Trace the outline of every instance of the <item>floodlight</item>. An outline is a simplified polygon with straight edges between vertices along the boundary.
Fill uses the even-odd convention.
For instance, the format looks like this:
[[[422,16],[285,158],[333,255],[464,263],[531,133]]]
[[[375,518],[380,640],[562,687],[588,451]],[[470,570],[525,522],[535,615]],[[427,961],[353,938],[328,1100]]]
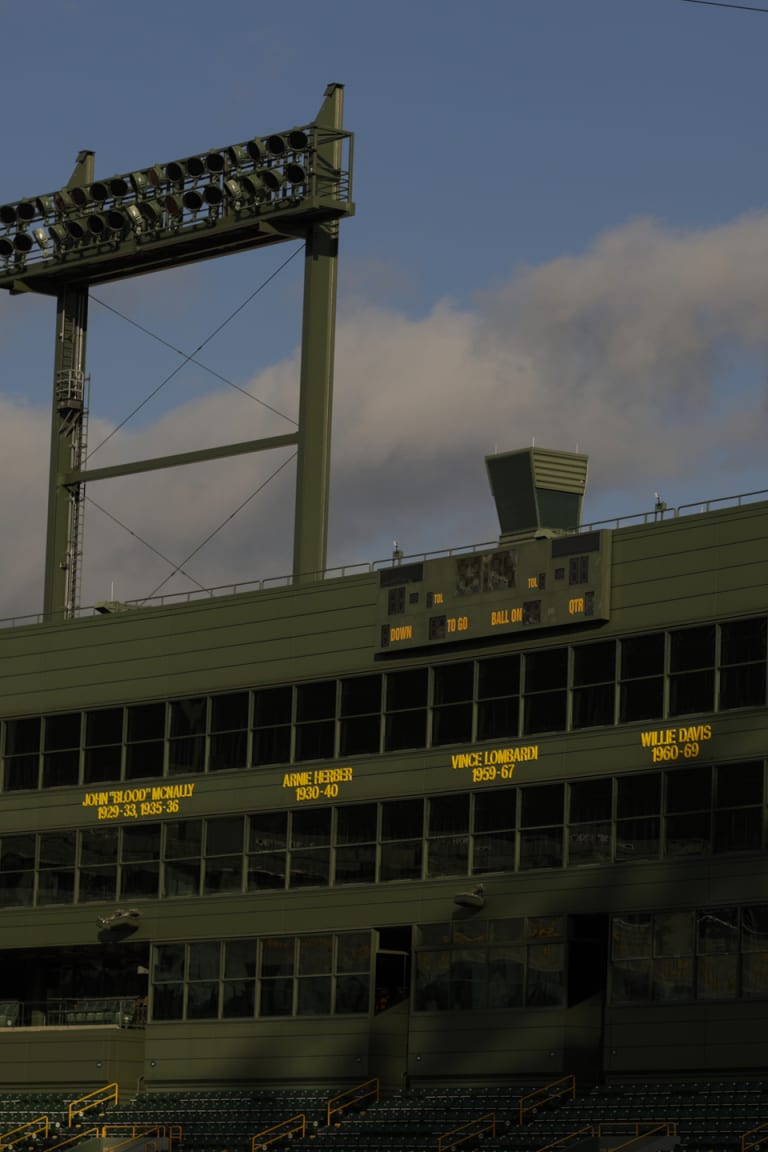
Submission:
[[[0,223],[7,225],[15,224],[16,220],[16,209],[15,205],[2,205],[0,208]]]
[[[25,232],[15,234],[13,242],[14,248],[17,252],[26,253],[30,251],[33,247],[33,240],[31,236]]]
[[[252,175],[244,175],[240,176],[236,179],[230,179],[224,182],[224,186],[230,197],[236,201],[249,201],[254,199],[262,193],[263,189],[263,185],[261,180],[257,174]]]
[[[195,189],[191,189],[184,193],[183,200],[184,207],[193,212],[198,212],[203,206],[205,202],[203,196],[200,192]]]
[[[129,190],[129,185],[125,178],[121,176],[111,178],[108,182],[109,193],[113,198],[120,199],[128,194]]]
[[[104,181],[97,181],[90,185],[89,193],[92,200],[99,203],[105,201],[109,195],[109,191],[107,183]]]
[[[145,222],[150,226],[161,226],[164,210],[163,205],[157,199],[149,199],[143,201],[138,205],[138,209]]]
[[[209,173],[216,174],[223,172],[226,166],[225,156],[220,152],[209,152],[205,158],[205,165]]]
[[[70,210],[75,206],[75,202],[69,190],[64,189],[56,192],[53,197],[56,208],[59,212],[65,212]]]
[[[231,163],[234,167],[238,167],[242,165],[247,164],[253,160],[253,158],[246,147],[241,145],[232,145],[227,150],[227,155]]]
[[[136,204],[130,204],[125,207],[125,212],[129,221],[136,229],[141,230],[144,222],[142,215],[139,208]]]
[[[33,236],[38,245],[43,252],[47,250],[49,242],[49,238],[47,232],[42,228],[33,229]]]
[[[159,187],[167,181],[163,170],[158,164],[145,169],[145,173],[148,183],[155,188]]]
[[[221,204],[223,200],[223,193],[221,188],[217,185],[213,184],[209,184],[203,189],[203,193],[206,203],[210,206],[216,206]]]
[[[278,191],[282,186],[284,182],[283,174],[278,169],[270,168],[261,170],[257,173],[264,185],[270,192]]]
[[[182,162],[171,162],[165,166],[165,174],[167,179],[173,183],[183,183],[185,175],[184,168]]]
[[[92,213],[87,219],[87,226],[89,231],[93,236],[100,237],[112,232],[120,231],[124,228],[127,222],[125,214],[119,209],[114,208],[102,213]]]
[[[268,137],[266,142],[268,152],[274,156],[282,156],[288,149],[288,144],[286,138],[280,134],[273,134]]]
[[[303,151],[309,146],[309,135],[302,129],[291,129],[288,135],[288,143],[291,150],[296,151]]]
[[[41,196],[36,199],[35,203],[39,214],[43,216],[47,216],[53,214],[55,207],[54,199],[50,196]]]
[[[87,221],[87,227],[89,232],[96,237],[101,236],[108,230],[106,218],[103,214],[95,213],[88,216]]]
[[[146,192],[149,184],[149,180],[146,172],[142,171],[137,171],[130,174],[129,179],[132,186],[135,192],[140,195]]]
[[[245,148],[249,156],[255,163],[260,163],[266,152],[266,147],[263,140],[259,138],[254,138],[246,143]]]
[[[193,178],[198,178],[204,174],[206,170],[206,166],[204,160],[199,156],[193,156],[186,161],[184,166],[188,175]]]
[[[76,186],[68,190],[71,202],[75,207],[82,208],[88,204],[90,197],[89,192],[84,186]]]
[[[64,225],[55,223],[49,226],[49,236],[53,241],[57,248],[65,247],[69,245],[71,241]]]
[[[164,207],[169,216],[176,218],[181,216],[182,212],[182,205],[176,197],[169,195],[164,198]]]
[[[13,255],[14,249],[12,241],[7,237],[0,237],[0,257],[6,259]]]
[[[21,222],[27,223],[33,220],[37,215],[37,208],[33,201],[20,201],[16,207],[16,213],[17,219]]]
[[[87,223],[81,218],[70,218],[64,224],[70,238],[76,242],[84,239],[87,233]]]
[[[294,184],[303,184],[306,180],[306,171],[303,166],[295,162],[289,162],[285,168],[285,176],[288,182]]]

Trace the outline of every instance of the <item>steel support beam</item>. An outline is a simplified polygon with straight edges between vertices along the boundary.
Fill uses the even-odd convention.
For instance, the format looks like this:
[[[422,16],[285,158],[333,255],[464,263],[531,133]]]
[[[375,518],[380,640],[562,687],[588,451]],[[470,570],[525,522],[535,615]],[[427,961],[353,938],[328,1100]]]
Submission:
[[[65,290],[58,296],[57,305],[48,507],[43,610],[45,619],[50,621],[73,616],[77,605],[78,587],[78,558],[82,510],[81,504],[82,490],[80,484],[66,485],[61,482],[62,475],[79,469],[82,462],[85,402],[85,381],[88,287],[74,287]]]
[[[313,224],[306,234],[299,412],[299,440],[297,466],[293,566],[294,582],[310,582],[326,568],[329,490],[338,244],[338,221]],[[340,130],[343,117],[343,87],[332,83],[326,90],[325,99],[315,122],[321,135],[323,129]],[[339,170],[341,162],[341,142],[332,138],[329,142],[317,146],[318,163],[330,171]]]

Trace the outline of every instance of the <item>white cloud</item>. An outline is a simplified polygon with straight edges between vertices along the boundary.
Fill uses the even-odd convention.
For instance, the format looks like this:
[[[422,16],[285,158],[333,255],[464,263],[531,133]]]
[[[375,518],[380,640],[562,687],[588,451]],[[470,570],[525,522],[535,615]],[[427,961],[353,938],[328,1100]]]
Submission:
[[[442,300],[423,319],[411,320],[393,309],[359,302],[340,320],[337,347],[330,564],[385,557],[395,536],[408,552],[490,539],[498,531],[482,462],[487,453],[536,443],[590,452],[593,485],[637,496],[637,508],[648,507],[651,487],[700,476],[713,495],[738,488],[738,475],[762,460],[768,413],[763,379],[768,329],[768,215],[755,215],[698,233],[674,233],[651,221],[637,221],[599,237],[588,252],[516,271],[506,286],[463,308]],[[88,494],[172,559],[182,560],[291,453],[285,450],[90,486]],[[48,416],[5,399],[0,404],[6,446],[0,468],[7,497],[1,517],[8,548],[1,613],[38,609],[44,530],[45,486],[38,463],[47,456]],[[291,565],[293,466],[289,466],[189,563],[189,570],[205,585],[285,573]],[[92,465],[283,433],[291,425],[225,388],[189,402],[133,436],[123,432],[93,458]],[[146,596],[170,569],[91,508],[87,514],[85,599],[104,598],[115,580],[117,596]],[[248,382],[247,388],[283,412],[298,386],[297,354]],[[754,379],[723,378],[734,357],[752,368]],[[731,470],[733,476],[711,490],[716,469]],[[90,443],[96,444],[108,427],[92,421]],[[193,586],[178,577],[169,588]]]

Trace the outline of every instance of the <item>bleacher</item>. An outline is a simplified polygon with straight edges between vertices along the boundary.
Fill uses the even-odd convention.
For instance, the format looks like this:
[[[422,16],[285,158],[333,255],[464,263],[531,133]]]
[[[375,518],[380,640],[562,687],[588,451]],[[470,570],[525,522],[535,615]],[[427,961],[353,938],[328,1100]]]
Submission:
[[[531,1084],[418,1086],[379,1094],[378,1081],[365,1082],[375,1089],[344,1091],[329,1087],[273,1087],[142,1092],[117,1104],[107,1099],[73,1106],[73,1092],[0,1094],[0,1148],[22,1152],[47,1152],[63,1142],[98,1129],[121,1138],[153,1132],[160,1137],[171,1137],[172,1152],[262,1152],[266,1149],[318,1152],[444,1152],[460,1147],[467,1152],[537,1152],[544,1148],[568,1149],[588,1140],[605,1151],[633,1141],[632,1148],[677,1149],[681,1152],[754,1152],[768,1148],[768,1080],[638,1080],[602,1085],[580,1093],[554,1086],[533,1088]],[[26,1131],[23,1126],[47,1116],[47,1133],[38,1125]]]

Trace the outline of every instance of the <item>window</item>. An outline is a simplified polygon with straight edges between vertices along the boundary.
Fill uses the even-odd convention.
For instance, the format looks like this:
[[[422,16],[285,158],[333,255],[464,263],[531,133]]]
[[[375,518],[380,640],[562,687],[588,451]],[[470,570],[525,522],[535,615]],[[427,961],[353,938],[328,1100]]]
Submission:
[[[714,704],[715,624],[671,632],[670,637],[669,716],[675,716],[690,713],[712,711]]]
[[[78,784],[79,780],[81,721],[81,713],[51,715],[44,718],[43,787],[49,787]]]
[[[298,762],[332,757],[334,753],[336,701],[336,680],[329,680],[322,682],[298,685],[297,690],[295,759]]]
[[[432,726],[432,746],[438,746],[455,743],[469,742],[472,738],[474,671],[473,662],[466,663],[437,666],[434,670],[434,678]]]
[[[86,785],[107,781],[119,781],[121,776],[123,737],[123,708],[112,708],[85,713],[85,749],[83,781]]]
[[[291,815],[290,887],[300,887],[328,886],[330,879],[331,808],[326,808],[294,810]]]
[[[562,731],[566,728],[568,653],[566,648],[528,653],[525,660],[524,714],[524,734]]]
[[[426,747],[428,671],[424,668],[388,673],[387,686],[385,728],[385,750],[388,751]]]
[[[459,793],[451,795],[430,798],[428,811],[427,875],[431,878],[450,875],[466,876],[468,871],[469,849],[469,793]]]
[[[247,765],[247,748],[249,695],[246,691],[211,698],[210,725],[209,770],[214,771],[229,769],[242,768]]]
[[[599,643],[576,646],[573,650],[573,675],[572,728],[577,729],[613,724],[615,719],[616,673],[616,644],[613,640]]]
[[[422,874],[423,830],[423,801],[419,799],[384,801],[381,806],[381,847],[379,879],[384,882],[395,880],[420,879]]]
[[[128,780],[161,776],[163,774],[165,723],[165,704],[146,704],[127,707],[127,740],[125,773]]]
[[[520,658],[517,654],[478,661],[478,717],[477,738],[481,741],[508,737],[517,738],[519,729],[520,671]]]
[[[288,686],[284,687],[260,689],[254,692],[252,761],[255,766],[290,763],[291,754],[292,688]]]
[[[564,787],[561,783],[525,787],[521,792],[522,799],[520,827],[520,870],[558,867],[563,865],[563,815]]]
[[[622,723],[663,717],[664,706],[664,633],[656,633],[628,638],[621,642],[620,718]]]
[[[381,675],[364,676],[342,679],[341,684],[340,716],[340,755],[345,756],[378,753],[380,745],[382,682]]]
[[[726,710],[764,705],[766,698],[766,618],[757,618],[726,623],[721,626],[721,663],[719,693],[719,709]]]

